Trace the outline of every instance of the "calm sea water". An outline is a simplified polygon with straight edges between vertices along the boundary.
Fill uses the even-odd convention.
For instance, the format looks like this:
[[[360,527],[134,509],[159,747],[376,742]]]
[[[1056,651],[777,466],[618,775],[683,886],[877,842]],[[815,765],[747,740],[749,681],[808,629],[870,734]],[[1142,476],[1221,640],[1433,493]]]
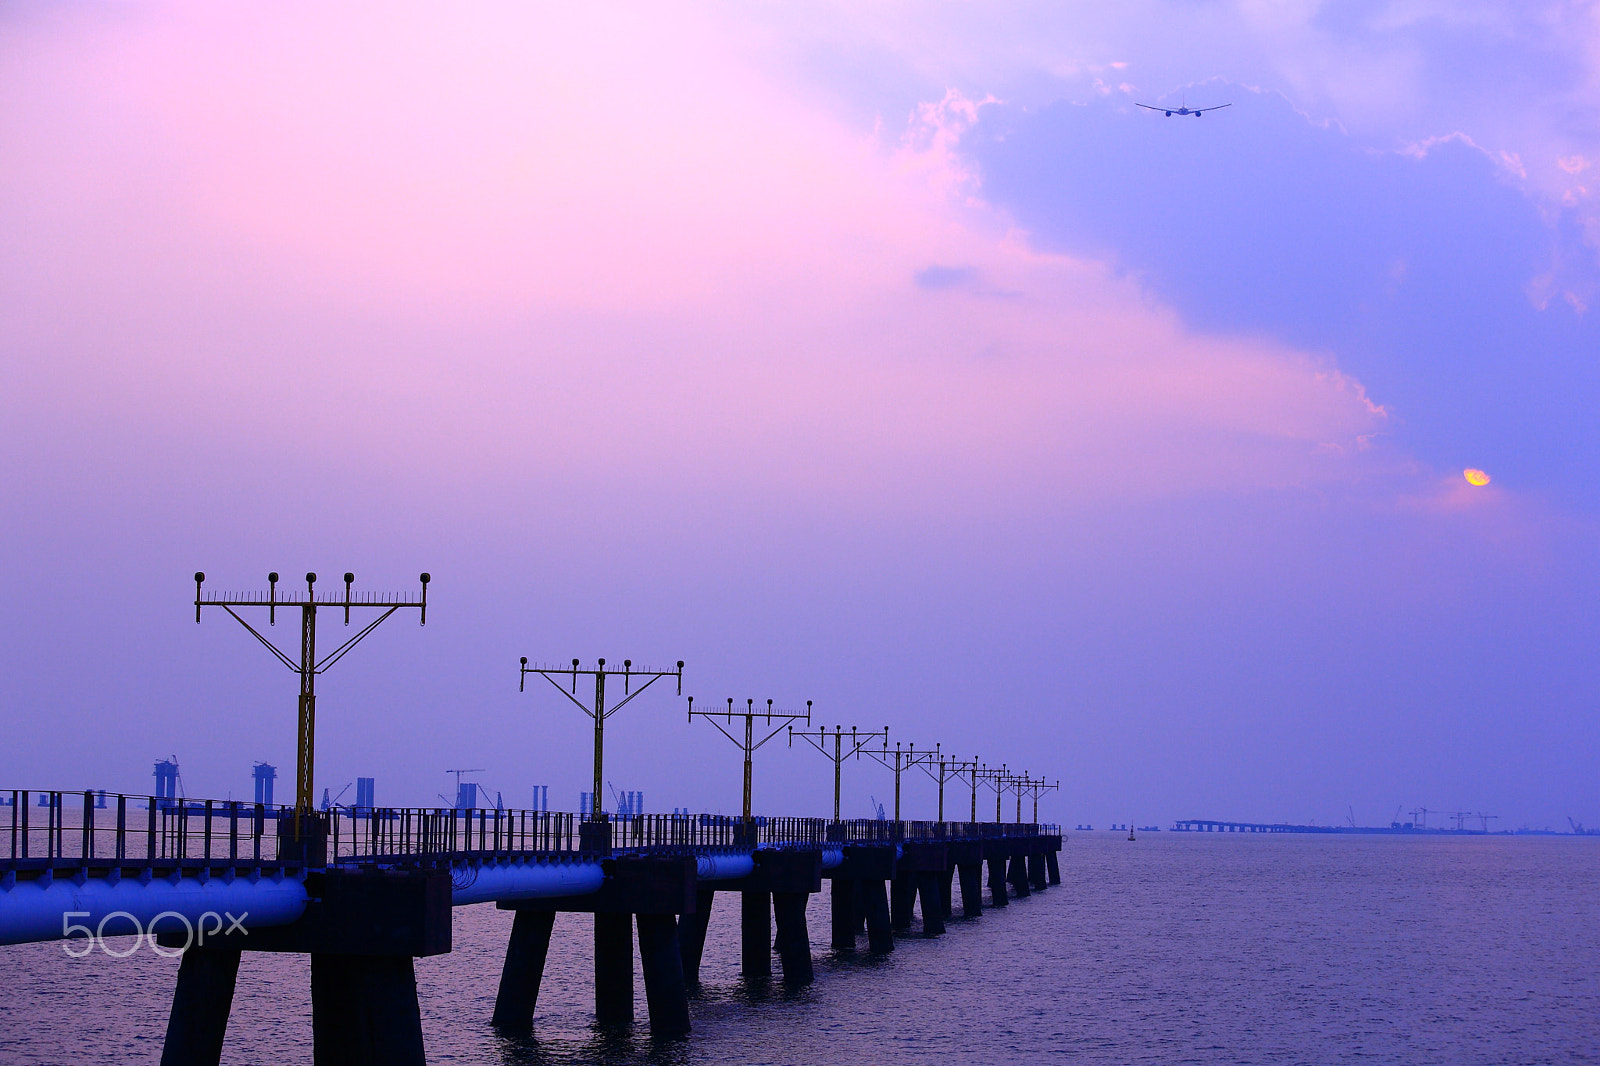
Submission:
[[[904,938],[888,957],[836,959],[826,951],[826,899],[815,899],[810,922],[818,960],[816,985],[798,992],[746,987],[737,976],[737,907],[724,900],[714,916],[690,1038],[657,1044],[648,1038],[641,980],[635,1034],[605,1038],[590,1026],[589,920],[576,914],[559,918],[533,1038],[501,1040],[487,1026],[510,915],[485,905],[456,911],[455,952],[417,962],[425,1035],[433,1063],[510,1064],[625,1063],[743,1064],[1075,1061],[1079,1063],[1280,1063],[1527,1064],[1600,1062],[1600,838],[1244,837],[1147,833],[1132,844],[1114,834],[1073,834],[1062,855],[1063,885],[972,921],[954,920],[942,939]],[[157,1062],[177,963],[142,951],[127,959],[67,958],[58,943],[0,948],[0,1063]],[[224,1061],[238,1063],[310,1062],[309,966],[305,958],[245,955]]]

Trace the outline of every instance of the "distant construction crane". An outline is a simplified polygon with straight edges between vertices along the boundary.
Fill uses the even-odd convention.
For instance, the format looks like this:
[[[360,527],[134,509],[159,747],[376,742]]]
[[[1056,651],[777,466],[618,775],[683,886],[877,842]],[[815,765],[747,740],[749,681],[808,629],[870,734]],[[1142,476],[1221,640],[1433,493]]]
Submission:
[[[480,786],[470,782],[465,784],[471,789],[470,797],[464,796],[462,778],[463,774],[484,772],[484,768],[471,768],[467,769],[453,769],[444,771],[455,775],[456,781],[455,798],[450,803],[456,810],[476,808],[477,793]]]

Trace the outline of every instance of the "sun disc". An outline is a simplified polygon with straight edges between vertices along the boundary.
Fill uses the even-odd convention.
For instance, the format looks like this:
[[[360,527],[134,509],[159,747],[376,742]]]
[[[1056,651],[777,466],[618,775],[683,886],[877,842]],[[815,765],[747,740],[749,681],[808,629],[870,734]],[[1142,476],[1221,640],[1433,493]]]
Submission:
[[[1464,478],[1472,485],[1481,487],[1489,484],[1491,480],[1491,476],[1481,469],[1469,468],[1463,471]]]

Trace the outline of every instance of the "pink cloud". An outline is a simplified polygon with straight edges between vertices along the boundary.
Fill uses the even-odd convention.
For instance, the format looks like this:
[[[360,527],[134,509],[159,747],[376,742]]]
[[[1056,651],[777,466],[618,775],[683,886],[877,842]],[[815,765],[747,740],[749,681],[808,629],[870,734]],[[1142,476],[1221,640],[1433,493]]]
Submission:
[[[442,13],[427,8],[226,10],[178,5],[111,20],[81,14],[49,36],[13,29],[7,96],[30,101],[6,121],[0,153],[26,161],[3,177],[10,275],[32,264],[7,316],[46,353],[19,371],[43,405],[136,420],[181,416],[199,437],[250,425],[291,447],[333,449],[455,477],[455,472],[550,467],[716,484],[787,484],[814,493],[881,497],[882,485],[900,485],[908,499],[995,487],[1117,497],[1303,484],[1352,477],[1384,415],[1353,381],[1308,355],[1260,341],[1193,335],[1136,287],[1095,264],[1036,254],[976,197],[951,148],[980,105],[953,93],[926,108],[904,142],[879,145],[768,81],[729,31],[683,12]],[[985,279],[981,289],[919,290],[917,272],[949,262]]]

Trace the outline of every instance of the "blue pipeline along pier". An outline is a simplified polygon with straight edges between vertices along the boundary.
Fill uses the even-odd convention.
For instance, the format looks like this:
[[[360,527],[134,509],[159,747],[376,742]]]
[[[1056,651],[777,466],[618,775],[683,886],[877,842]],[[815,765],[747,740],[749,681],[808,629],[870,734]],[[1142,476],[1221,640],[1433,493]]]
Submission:
[[[317,810],[313,802],[317,679],[384,621],[402,609],[416,609],[425,625],[429,574],[416,595],[355,593],[347,572],[341,590],[320,594],[310,572],[303,591],[281,591],[274,571],[266,592],[207,594],[204,573],[194,574],[196,622],[205,606],[224,610],[298,677],[296,800],[291,807],[173,796],[176,764],[157,764],[158,796],[132,796],[91,790],[0,793],[9,809],[8,841],[0,843],[0,945],[61,940],[142,935],[159,949],[181,954],[162,1056],[164,1066],[219,1064],[243,951],[308,954],[314,1061],[321,1066],[422,1066],[426,1061],[413,960],[451,952],[453,908],[489,902],[514,913],[490,1024],[510,1034],[531,1031],[556,913],[593,914],[594,1016],[601,1026],[632,1023],[637,955],[652,1036],[686,1035],[710,918],[720,893],[738,899],[741,973],[751,983],[773,979],[775,955],[782,982],[801,986],[815,979],[807,903],[828,884],[830,946],[835,953],[891,952],[920,915],[922,936],[941,936],[958,905],[964,918],[1059,883],[1059,827],[1038,823],[1038,799],[1060,784],[896,741],[890,748],[887,730],[809,730],[811,712],[756,705],[688,708],[743,751],[744,783],[741,815],[605,813],[594,800],[584,814],[470,807],[394,808],[373,806],[370,778],[358,806]],[[834,818],[764,817],[752,813],[752,755],[784,730],[833,762]],[[611,716],[664,677],[682,682],[684,662],[667,671],[623,665],[534,667],[522,659],[519,687],[539,675],[594,722],[593,798],[603,795],[604,726]],[[857,821],[839,818],[841,764],[864,756],[894,772],[894,817]],[[938,819],[901,820],[901,774],[917,769],[939,783]],[[330,652],[317,654],[318,613],[350,622],[357,611],[366,623]],[[279,612],[298,617],[298,648],[284,652],[247,618],[274,623]],[[969,821],[944,820],[945,784],[967,785]],[[995,821],[977,820],[979,785],[995,792]],[[1000,819],[1005,795],[1016,797],[1015,822]],[[1022,822],[1023,796],[1033,799],[1033,822]]]

